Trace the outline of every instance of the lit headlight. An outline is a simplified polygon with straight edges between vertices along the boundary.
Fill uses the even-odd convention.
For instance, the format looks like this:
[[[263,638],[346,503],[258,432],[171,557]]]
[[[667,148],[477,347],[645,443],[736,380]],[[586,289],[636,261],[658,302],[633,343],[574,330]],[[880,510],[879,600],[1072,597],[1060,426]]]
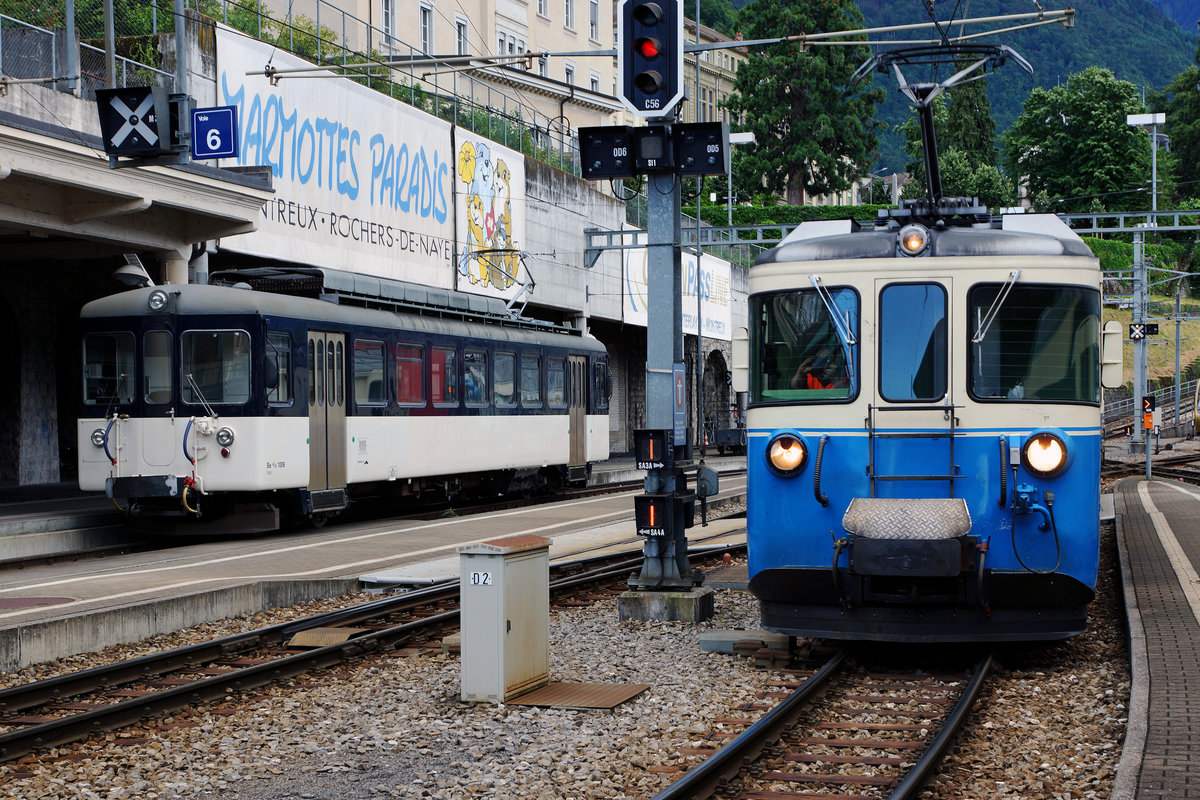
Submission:
[[[222,447],[229,447],[234,442],[235,438],[234,431],[228,427],[219,428],[214,436],[218,444]]]
[[[769,444],[767,452],[767,460],[769,465],[776,473],[786,477],[796,474],[802,469],[806,461],[807,453],[804,443],[797,437],[791,434],[779,434]]]
[[[924,226],[917,224],[911,224],[902,228],[899,234],[900,251],[905,255],[916,256],[924,252],[928,245],[929,237],[928,231]]]
[[[1058,436],[1050,432],[1043,431],[1032,434],[1022,449],[1022,460],[1026,468],[1031,472],[1041,477],[1050,477],[1061,471],[1066,466],[1068,453],[1066,443]]]
[[[167,306],[168,298],[166,291],[159,289],[155,289],[148,297],[148,306],[150,310],[156,312],[161,311]]]
[[[97,428],[91,433],[90,438],[91,442],[97,447],[103,447],[105,443],[105,430],[101,428]]]

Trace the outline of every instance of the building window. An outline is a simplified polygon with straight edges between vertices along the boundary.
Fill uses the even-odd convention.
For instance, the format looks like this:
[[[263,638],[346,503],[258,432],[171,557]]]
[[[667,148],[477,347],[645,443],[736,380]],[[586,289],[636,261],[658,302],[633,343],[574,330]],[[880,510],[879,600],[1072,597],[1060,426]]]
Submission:
[[[538,74],[544,78],[548,77],[548,59],[544,56],[539,56],[538,63]]]
[[[599,4],[598,0],[591,0],[589,11],[589,36],[592,40],[599,41],[600,37],[599,32]]]
[[[432,54],[434,48],[433,41],[433,8],[426,6],[421,6],[419,13],[420,37],[420,47],[425,54]]]
[[[564,20],[564,24],[567,29],[574,30],[575,26],[575,19],[574,0],[564,0],[564,12],[565,16]]]
[[[573,64],[567,64],[564,69],[564,79],[566,84],[574,85],[575,77],[575,69]]]
[[[467,55],[470,53],[469,42],[469,24],[467,20],[460,18],[456,18],[456,53],[459,55]]]
[[[385,36],[385,43],[390,45],[395,43],[396,25],[396,11],[395,4],[396,0],[382,0],[382,25]]]
[[[600,78],[597,74],[593,73],[590,76],[590,85],[591,91],[596,93],[600,93]]]
[[[548,0],[538,0],[537,5],[537,15],[544,17],[549,17],[548,6]]]

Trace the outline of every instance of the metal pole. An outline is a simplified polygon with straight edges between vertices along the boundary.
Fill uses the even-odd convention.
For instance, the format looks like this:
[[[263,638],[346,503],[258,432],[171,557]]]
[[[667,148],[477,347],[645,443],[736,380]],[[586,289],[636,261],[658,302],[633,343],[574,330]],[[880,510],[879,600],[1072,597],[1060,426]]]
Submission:
[[[1151,200],[1152,198],[1151,211],[1153,212],[1157,210],[1156,199],[1157,194],[1156,190],[1157,186],[1156,174],[1157,148],[1157,124],[1151,124],[1151,131],[1152,167],[1152,185]]]
[[[175,92],[184,95],[188,94],[187,63],[187,44],[186,29],[185,0],[175,0],[175,35],[176,57],[176,81]],[[190,125],[190,120],[180,120],[181,129],[185,124]]]
[[[104,0],[103,8],[105,45],[105,80],[107,88],[117,88],[116,79],[115,50],[115,32],[114,23],[113,0]]]
[[[1176,282],[1175,309],[1175,364],[1174,411],[1174,422],[1175,426],[1180,426],[1181,360],[1181,304],[1182,280]]]
[[[704,365],[702,338],[702,295],[701,286],[702,267],[701,230],[701,208],[702,176],[697,176],[696,181],[697,206],[696,221],[696,265],[695,269],[697,340],[696,387],[696,413],[697,439],[702,460],[705,454],[703,385]],[[700,68],[700,53],[693,53],[695,66],[697,105],[696,121],[700,121],[702,105],[701,101]],[[696,0],[695,9],[696,43],[700,45],[700,1]]]
[[[1140,444],[1146,441],[1140,417],[1143,406],[1143,399],[1146,387],[1146,346],[1145,337],[1134,340],[1134,412],[1135,416],[1131,444]],[[1133,322],[1145,323],[1145,291],[1146,273],[1144,260],[1143,225],[1134,232],[1133,277]]]
[[[79,47],[76,37],[75,8],[75,0],[66,0],[65,32],[66,36],[66,74],[70,76],[66,86],[73,93],[81,86],[77,78],[79,74]]]

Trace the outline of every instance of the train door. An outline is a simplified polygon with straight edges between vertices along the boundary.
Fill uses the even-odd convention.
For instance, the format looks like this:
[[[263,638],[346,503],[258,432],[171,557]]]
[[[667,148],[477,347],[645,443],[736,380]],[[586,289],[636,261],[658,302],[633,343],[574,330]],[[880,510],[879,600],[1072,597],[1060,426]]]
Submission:
[[[569,356],[569,415],[570,439],[569,467],[581,467],[587,464],[586,448],[587,426],[586,428],[588,375],[586,356]]]
[[[346,486],[346,433],[345,334],[309,330],[307,337],[310,377],[308,401],[310,476],[308,489],[312,493],[328,490],[340,490]]]
[[[875,283],[878,318],[877,373],[868,418],[870,441],[870,469],[872,497],[954,497],[954,439],[957,416],[954,409],[950,368],[950,324],[952,281],[946,276],[903,282],[880,279]]]

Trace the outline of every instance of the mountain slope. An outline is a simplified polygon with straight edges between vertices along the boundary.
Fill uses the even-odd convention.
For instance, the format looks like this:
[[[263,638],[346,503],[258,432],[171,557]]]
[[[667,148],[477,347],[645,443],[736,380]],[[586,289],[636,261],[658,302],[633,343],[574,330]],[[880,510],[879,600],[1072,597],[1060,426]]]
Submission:
[[[1195,33],[1197,29],[1197,24],[1200,19],[1200,9],[1194,0],[1152,0],[1166,15],[1180,25],[1183,30],[1188,33]]]
[[[987,39],[1012,46],[1035,67],[1032,78],[1011,63],[988,78],[988,93],[998,136],[1010,127],[1034,86],[1050,87],[1089,66],[1098,65],[1111,69],[1117,77],[1148,88],[1161,89],[1171,78],[1193,63],[1196,52],[1196,35],[1186,33],[1149,0],[1078,0],[1075,26],[1069,30],[1053,25]],[[889,90],[889,98],[878,114],[892,129],[882,138],[880,165],[902,171],[906,160],[901,149],[903,138],[895,129],[908,115],[908,101],[897,92],[895,79],[878,74],[875,81]],[[882,26],[927,20],[919,0],[858,0],[868,26]],[[964,0],[968,16],[976,17],[1028,11],[1030,4],[1009,0]],[[1165,5],[1175,4],[1195,8],[1195,0],[1156,0]],[[905,75],[911,81],[929,79],[929,75]],[[1064,2],[1052,2],[1045,6],[1063,6]],[[940,4],[940,9],[948,9],[950,4]]]

